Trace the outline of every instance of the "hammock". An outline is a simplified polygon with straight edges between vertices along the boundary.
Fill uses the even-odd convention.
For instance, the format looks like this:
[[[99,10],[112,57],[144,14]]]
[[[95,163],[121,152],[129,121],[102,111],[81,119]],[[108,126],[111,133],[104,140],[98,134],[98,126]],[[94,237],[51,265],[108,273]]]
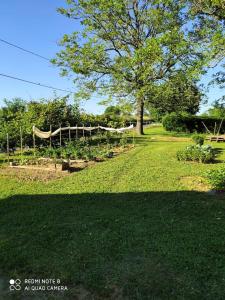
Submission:
[[[94,127],[77,127],[79,126],[73,127],[63,127],[59,128],[53,132],[51,131],[45,132],[38,129],[37,127],[33,126],[33,134],[43,139],[48,139],[48,138],[56,136],[59,133],[63,131],[70,130],[80,130],[89,131],[89,132],[93,130],[100,129],[112,132],[122,133],[128,130],[132,130],[134,127],[135,126],[131,125],[128,127],[118,128],[118,129],[107,127],[100,126]]]

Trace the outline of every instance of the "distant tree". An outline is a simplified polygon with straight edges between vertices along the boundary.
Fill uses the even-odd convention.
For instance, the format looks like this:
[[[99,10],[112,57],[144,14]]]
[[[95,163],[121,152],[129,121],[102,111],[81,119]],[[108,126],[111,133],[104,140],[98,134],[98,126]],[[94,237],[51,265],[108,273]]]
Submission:
[[[165,114],[173,112],[186,112],[190,114],[195,114],[198,112],[203,99],[203,93],[193,80],[187,79],[184,74],[180,74],[177,76],[171,77],[168,81],[161,85],[154,87],[149,96],[148,101],[146,105],[152,117],[159,121]]]
[[[81,30],[70,35],[64,35],[61,44],[64,48],[53,62],[62,68],[62,74],[66,75],[71,72],[76,74],[75,82],[80,86],[79,96],[88,98],[92,93],[96,93],[117,97],[127,98],[136,108],[137,122],[137,130],[139,134],[143,134],[143,117],[146,94],[151,89],[152,85],[161,83],[173,74],[180,70],[185,70],[188,77],[198,77],[203,66],[206,62],[205,58],[212,35],[217,29],[216,22],[212,20],[208,21],[208,28],[203,30],[198,28],[198,21],[193,15],[189,15],[186,10],[187,1],[149,0],[79,0],[75,1],[67,0],[68,8],[59,8],[59,12],[68,17],[77,20],[81,25]]]
[[[225,97],[223,97],[223,99],[215,101],[212,106],[206,113],[206,115],[210,116],[211,117],[225,118]]]
[[[104,112],[105,115],[117,116],[116,117],[120,116],[122,112],[121,113],[121,109],[117,106],[110,106],[106,108]]]

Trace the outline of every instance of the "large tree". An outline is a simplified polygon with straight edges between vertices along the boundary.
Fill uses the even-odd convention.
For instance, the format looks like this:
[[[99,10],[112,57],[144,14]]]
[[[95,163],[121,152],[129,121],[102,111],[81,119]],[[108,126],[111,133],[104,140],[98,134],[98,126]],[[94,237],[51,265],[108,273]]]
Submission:
[[[68,35],[64,35],[61,44],[64,48],[52,62],[62,67],[62,74],[66,75],[71,72],[76,74],[75,80],[80,86],[80,96],[87,97],[95,92],[110,96],[127,98],[136,107],[137,117],[137,130],[139,134],[143,134],[143,113],[146,94],[151,89],[153,85],[161,83],[180,70],[185,70],[188,76],[196,78],[205,62],[206,48],[209,44],[210,37],[215,29],[214,20],[210,20],[210,25],[207,31],[198,27],[198,19],[186,12],[186,1],[170,0],[67,0],[68,8],[59,8],[59,12],[68,17],[76,20],[80,30]]]

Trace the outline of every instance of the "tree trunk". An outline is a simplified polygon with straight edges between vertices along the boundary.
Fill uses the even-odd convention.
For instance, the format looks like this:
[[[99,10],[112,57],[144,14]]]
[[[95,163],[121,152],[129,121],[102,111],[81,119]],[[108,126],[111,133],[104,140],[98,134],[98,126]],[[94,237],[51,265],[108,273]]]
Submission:
[[[142,135],[144,134],[143,127],[143,121],[144,107],[144,103],[142,99],[141,99],[137,101],[137,124],[136,128],[137,134]]]

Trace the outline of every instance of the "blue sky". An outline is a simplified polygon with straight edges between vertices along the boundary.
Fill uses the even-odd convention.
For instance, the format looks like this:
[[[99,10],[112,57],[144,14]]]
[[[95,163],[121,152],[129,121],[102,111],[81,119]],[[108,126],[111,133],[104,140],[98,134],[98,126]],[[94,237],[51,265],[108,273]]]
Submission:
[[[36,1],[26,0],[16,0],[6,1],[2,0],[0,3],[0,10],[1,14],[0,23],[1,30],[0,38],[40,54],[46,57],[53,58],[59,49],[57,43],[63,34],[78,30],[77,24],[73,21],[57,13],[55,8],[66,5],[64,0],[40,0]],[[0,44],[0,73],[4,73],[13,76],[41,83],[68,90],[74,90],[73,84],[70,80],[59,75],[59,69],[53,66],[48,62],[1,43]],[[0,106],[2,103],[2,99],[7,98],[20,97],[28,100],[46,97],[52,97],[53,91],[40,87],[1,77],[0,78]],[[83,103],[83,106],[88,112],[99,113],[103,111],[104,107],[97,105],[98,99],[93,99]],[[208,94],[209,103],[223,95],[222,90],[215,88],[211,88]],[[202,78],[201,82],[209,82],[213,71],[211,70]],[[65,92],[57,92],[57,95],[65,95]],[[200,110],[205,110],[206,106]]]

